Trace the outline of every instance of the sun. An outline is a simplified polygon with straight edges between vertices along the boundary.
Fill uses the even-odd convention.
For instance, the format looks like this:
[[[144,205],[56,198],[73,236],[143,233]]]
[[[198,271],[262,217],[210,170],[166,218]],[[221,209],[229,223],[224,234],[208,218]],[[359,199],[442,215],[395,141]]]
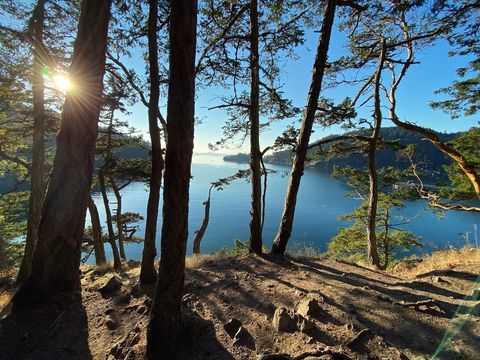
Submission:
[[[58,91],[65,93],[71,90],[73,86],[73,85],[68,75],[64,74],[55,74],[52,79],[55,87]]]

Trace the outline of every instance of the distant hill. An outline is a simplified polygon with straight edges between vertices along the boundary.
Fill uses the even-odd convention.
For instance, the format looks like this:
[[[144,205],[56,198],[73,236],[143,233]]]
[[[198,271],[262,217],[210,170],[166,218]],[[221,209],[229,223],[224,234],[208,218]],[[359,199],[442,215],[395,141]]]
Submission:
[[[146,142],[139,142],[126,135],[120,135],[126,140],[126,144],[114,150],[115,157],[128,160],[131,159],[150,159],[150,144]],[[28,190],[29,186],[27,182],[17,187],[18,180],[14,174],[6,174],[4,177],[0,176],[0,194],[7,191],[18,188],[18,190]],[[45,142],[47,148],[55,148],[55,135],[50,135]],[[95,164],[97,166],[101,166],[101,162],[97,157]],[[25,154],[29,160],[31,156],[30,151],[26,151]],[[133,141],[127,141],[131,139]]]
[[[416,145],[416,157],[417,161],[425,164],[427,173],[432,177],[443,177],[443,166],[451,163],[450,159],[443,154],[433,145],[429,141],[423,140],[423,136],[395,127],[388,127],[381,130],[381,135],[385,141],[398,141],[399,144],[404,145],[412,144]],[[366,167],[366,154],[356,153],[334,156],[330,158],[325,158],[318,152],[319,148],[318,144],[322,139],[311,143],[307,155],[308,161],[307,166],[316,168],[327,172],[331,172],[335,166],[343,167],[350,166],[356,168],[362,168]],[[400,157],[397,152],[391,149],[386,149],[377,151],[377,167],[393,166],[402,169],[406,169],[409,165],[408,160]],[[278,165],[290,165],[292,160],[292,152],[289,150],[281,151],[265,156],[265,162]],[[223,157],[225,161],[241,163],[247,163],[249,160],[249,154],[238,154]],[[438,135],[442,141],[450,141],[462,133],[452,133],[448,134],[438,133]],[[356,131],[348,134],[369,135],[368,131]]]
[[[224,161],[231,162],[239,163],[243,164],[245,163],[249,163],[250,159],[250,155],[249,154],[241,153],[237,153],[239,154],[229,155],[225,155],[223,158]]]

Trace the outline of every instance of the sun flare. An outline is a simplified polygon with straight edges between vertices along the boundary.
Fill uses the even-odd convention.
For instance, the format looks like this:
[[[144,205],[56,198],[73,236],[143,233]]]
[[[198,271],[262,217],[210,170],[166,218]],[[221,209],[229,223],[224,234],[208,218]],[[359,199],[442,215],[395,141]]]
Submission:
[[[72,88],[72,83],[68,75],[64,74],[57,74],[53,76],[53,81],[54,85],[57,90],[62,92],[65,93],[71,90]]]

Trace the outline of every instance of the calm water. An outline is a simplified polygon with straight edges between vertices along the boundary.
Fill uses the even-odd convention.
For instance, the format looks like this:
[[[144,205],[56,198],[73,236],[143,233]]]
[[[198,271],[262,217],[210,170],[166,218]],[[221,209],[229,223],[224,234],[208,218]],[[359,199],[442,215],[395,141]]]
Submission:
[[[335,235],[338,229],[348,224],[337,220],[340,215],[350,212],[359,204],[359,200],[352,199],[345,196],[348,188],[345,184],[323,173],[311,169],[305,171],[297,203],[293,234],[288,247],[312,246],[324,251],[330,238]],[[239,180],[223,190],[212,192],[210,223],[202,243],[202,252],[207,253],[227,247],[231,247],[236,239],[247,240],[249,236],[249,219],[250,183],[244,180]],[[475,223],[480,223],[480,217],[474,214],[451,212],[440,218],[427,208],[422,200],[407,203],[396,215],[408,217],[412,220],[405,228],[420,236],[424,247],[416,252],[428,252],[435,249],[451,246],[463,246],[465,242],[465,233],[469,232],[470,242],[474,242],[473,227]],[[193,179],[191,183],[188,252],[191,253],[193,232],[199,227],[203,217],[203,202],[206,197],[210,182],[233,174],[240,168],[246,169],[249,165],[224,162],[221,156],[209,155],[195,155],[192,170]],[[268,165],[268,168],[277,171],[268,177],[267,205],[264,229],[264,244],[269,248],[278,226],[287,185],[289,168]],[[137,212],[144,215],[148,197],[148,187],[142,183],[133,183],[123,190],[123,211]],[[128,259],[141,259],[142,244],[128,244],[126,248]],[[95,198],[102,220],[105,218],[102,200],[97,195]],[[137,234],[143,237],[145,224],[141,223]],[[157,232],[160,235],[161,221],[160,217]],[[157,248],[159,248],[160,236],[157,235]],[[110,248],[106,243],[106,251]]]

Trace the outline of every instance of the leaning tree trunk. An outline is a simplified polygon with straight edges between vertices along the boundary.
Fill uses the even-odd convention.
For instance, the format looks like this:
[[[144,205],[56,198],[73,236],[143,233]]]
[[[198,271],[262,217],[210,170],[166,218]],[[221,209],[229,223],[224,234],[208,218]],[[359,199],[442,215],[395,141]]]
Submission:
[[[250,246],[250,251],[257,254],[262,254],[262,229],[261,231],[262,219],[261,213],[262,211],[261,200],[262,196],[261,181],[261,154],[259,140],[259,59],[258,40],[259,36],[258,13],[258,0],[250,0],[250,26],[251,30],[250,39],[250,64],[251,78],[250,101],[249,113],[250,131],[250,162],[252,191],[251,195]]]
[[[210,211],[211,198],[211,194],[213,187],[214,186],[210,186],[207,199],[204,203],[204,217],[200,228],[195,233],[195,235],[193,243],[193,253],[196,254],[200,254],[200,248],[201,242],[203,238],[209,223]]]
[[[101,225],[98,210],[90,194],[87,204],[89,210],[92,227],[93,240],[94,244],[94,250],[97,267],[103,265],[106,263],[106,258],[103,241]]]
[[[84,0],[82,4],[77,37],[75,41],[70,73],[73,79],[78,79],[76,90],[67,95],[63,110],[60,130],[58,134],[55,161],[43,207],[38,234],[38,242],[34,252],[31,275],[22,283],[13,300],[14,310],[37,302],[46,301],[59,292],[80,290],[80,258],[86,211],[92,176],[99,115],[102,100],[103,78],[105,67],[105,57],[111,0]]]
[[[38,0],[33,12],[30,22],[30,30],[32,39],[33,65],[32,87],[33,107],[33,131],[32,154],[31,177],[31,190],[29,202],[29,210],[24,254],[17,278],[17,282],[20,283],[30,275],[34,250],[35,246],[38,241],[38,228],[40,223],[43,199],[44,197],[44,164],[45,160],[44,137],[45,110],[44,105],[44,82],[42,72],[43,67],[46,62],[43,43],[45,0]]]
[[[154,283],[156,278],[156,273],[154,265],[154,261],[156,254],[156,247],[155,243],[156,239],[158,214],[163,165],[163,157],[161,145],[160,132],[158,124],[159,80],[158,53],[157,34],[158,0],[150,0],[149,5],[148,32],[149,60],[150,74],[150,95],[148,107],[149,126],[149,130],[152,148],[151,153],[151,162],[152,166],[150,178],[150,182],[149,197],[147,207],[147,212],[144,244],[140,276],[140,282],[143,284]]]
[[[110,181],[117,202],[116,217],[115,215],[116,220],[116,224],[118,237],[118,242],[120,257],[126,261],[126,255],[124,245],[124,236],[122,218],[122,199],[120,191],[117,185],[111,176]]]
[[[105,177],[101,169],[98,174],[99,185],[102,196],[105,211],[107,228],[108,232],[108,240],[111,246],[114,264],[114,268],[118,271],[121,267],[121,258],[115,239],[115,235],[113,227],[112,217],[108,198],[105,181]]]
[[[284,254],[287,244],[292,232],[297,196],[303,172],[309,142],[314,122],[326,64],[329,44],[334,20],[336,5],[336,0],[329,0],[326,2],[325,13],[316,55],[306,109],[305,109],[294,159],[281,220],[280,226],[272,246],[272,253],[277,254]]]
[[[374,129],[368,144],[368,164],[369,186],[369,199],[367,225],[367,257],[370,264],[378,268],[381,268],[378,252],[378,247],[376,233],[377,207],[378,203],[378,182],[376,164],[376,151],[382,123],[381,102],[380,96],[381,76],[385,59],[385,41],[383,41],[380,55],[379,64],[375,75],[374,84]]]
[[[191,174],[191,163],[193,148],[194,124],[195,66],[196,40],[197,0],[176,0],[170,2],[171,9],[170,18],[170,76],[168,96],[167,119],[168,142],[165,161],[163,217],[160,265],[147,337],[147,359],[162,359],[177,359],[181,322],[181,301],[183,293],[186,247],[188,232],[188,218],[189,186]]]

